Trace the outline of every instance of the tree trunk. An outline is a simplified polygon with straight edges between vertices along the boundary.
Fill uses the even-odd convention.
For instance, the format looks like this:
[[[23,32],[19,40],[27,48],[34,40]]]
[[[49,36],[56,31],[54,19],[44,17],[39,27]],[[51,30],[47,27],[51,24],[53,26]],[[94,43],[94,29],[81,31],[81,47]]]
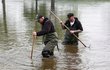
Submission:
[[[38,14],[38,0],[36,0],[36,14]]]
[[[51,0],[51,11],[55,11],[55,0]]]
[[[2,0],[3,10],[3,18],[5,30],[6,34],[7,33],[7,29],[6,18],[6,9],[5,0]]]

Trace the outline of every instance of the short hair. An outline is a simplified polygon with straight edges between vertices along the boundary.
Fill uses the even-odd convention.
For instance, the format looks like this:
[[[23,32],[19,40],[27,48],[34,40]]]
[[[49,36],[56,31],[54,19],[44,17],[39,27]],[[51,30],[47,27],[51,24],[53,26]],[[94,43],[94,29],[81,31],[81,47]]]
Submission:
[[[72,13],[68,13],[67,16],[69,18],[75,15]]]

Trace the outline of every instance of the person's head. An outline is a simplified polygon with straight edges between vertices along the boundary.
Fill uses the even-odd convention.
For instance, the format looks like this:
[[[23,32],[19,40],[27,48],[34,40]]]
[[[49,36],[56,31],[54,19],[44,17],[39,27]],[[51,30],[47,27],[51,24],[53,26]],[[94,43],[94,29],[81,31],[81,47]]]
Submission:
[[[74,21],[74,14],[72,13],[68,13],[67,18],[68,16],[69,21]]]
[[[37,21],[42,24],[44,21],[44,16],[40,15],[37,16]]]

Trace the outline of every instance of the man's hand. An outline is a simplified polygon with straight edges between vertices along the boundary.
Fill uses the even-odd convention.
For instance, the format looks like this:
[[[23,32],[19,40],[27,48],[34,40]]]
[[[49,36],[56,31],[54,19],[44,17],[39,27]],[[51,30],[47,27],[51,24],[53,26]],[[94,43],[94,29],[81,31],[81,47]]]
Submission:
[[[82,31],[80,30],[70,30],[70,32],[71,34],[76,33],[80,33]]]
[[[61,22],[60,20],[61,25],[65,26],[63,25],[65,25],[62,20]]]
[[[34,36],[37,36],[37,33],[35,31],[31,34]]]
[[[76,32],[74,30],[70,30],[70,33],[73,34]]]

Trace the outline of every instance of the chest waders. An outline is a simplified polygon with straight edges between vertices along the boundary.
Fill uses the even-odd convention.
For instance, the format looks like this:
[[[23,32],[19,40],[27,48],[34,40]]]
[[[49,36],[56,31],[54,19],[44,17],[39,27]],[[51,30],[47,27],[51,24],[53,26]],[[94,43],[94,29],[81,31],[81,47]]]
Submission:
[[[45,47],[43,49],[42,53],[43,57],[47,57],[55,55],[54,54],[54,49],[56,45],[58,50],[59,50],[58,45],[58,36],[56,32],[52,32],[54,33],[49,33],[43,36],[43,41],[45,45]]]

